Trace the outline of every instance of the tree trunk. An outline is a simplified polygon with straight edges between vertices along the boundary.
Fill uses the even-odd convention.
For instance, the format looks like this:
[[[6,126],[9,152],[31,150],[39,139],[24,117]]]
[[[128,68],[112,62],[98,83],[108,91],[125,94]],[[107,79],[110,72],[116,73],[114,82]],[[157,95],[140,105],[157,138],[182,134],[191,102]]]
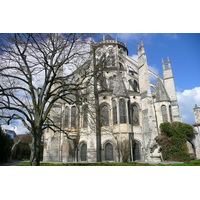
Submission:
[[[95,49],[93,49],[93,55],[94,71],[94,93],[95,103],[96,123],[96,153],[97,151],[96,156],[96,161],[98,162],[102,162],[101,149],[101,122],[100,113],[99,96],[99,92],[97,86],[97,82],[98,80],[97,75],[99,71],[98,66],[96,66]]]
[[[41,139],[42,131],[40,132],[34,131],[33,136],[31,147],[30,165],[31,166],[39,166],[40,164],[40,157],[41,143]]]

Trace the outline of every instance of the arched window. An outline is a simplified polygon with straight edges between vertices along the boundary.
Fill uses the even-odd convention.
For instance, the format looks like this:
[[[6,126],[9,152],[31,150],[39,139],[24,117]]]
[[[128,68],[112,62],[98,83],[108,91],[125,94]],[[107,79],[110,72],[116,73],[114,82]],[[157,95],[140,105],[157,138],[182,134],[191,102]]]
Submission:
[[[84,143],[81,147],[81,156],[80,154],[81,161],[87,161],[87,145],[85,144]]]
[[[88,108],[86,105],[83,109],[83,126],[84,128],[88,126]]]
[[[113,124],[117,124],[117,105],[115,100],[112,101],[113,109]]]
[[[104,126],[108,126],[109,124],[109,113],[108,106],[107,105],[103,105],[100,110],[101,121],[101,125]]]
[[[120,69],[124,69],[123,64],[119,62],[119,67]]]
[[[169,105],[169,109],[170,119],[171,123],[173,121],[172,114],[172,110],[171,105]]]
[[[132,105],[132,124],[135,125],[139,125],[139,110],[137,105]]]
[[[127,104],[128,102],[128,114],[129,124],[131,124],[131,109],[130,100],[128,100]]]
[[[109,80],[109,89],[112,90],[113,90],[114,85],[113,82],[113,77],[110,77]]]
[[[59,129],[61,125],[61,107],[58,105],[54,105],[52,110],[53,114],[53,122],[55,126],[54,128],[57,129]]]
[[[76,108],[74,105],[71,109],[71,127],[76,127]]]
[[[108,68],[109,67],[116,65],[115,64],[115,59],[113,55],[109,55],[107,58],[106,63]]]
[[[166,107],[167,106],[163,105],[162,104],[161,109],[163,121],[164,122],[168,122],[167,111]]]
[[[119,105],[120,119],[120,123],[126,123],[126,104],[124,99],[120,99],[119,101]]]
[[[132,81],[133,80],[129,80],[129,84],[131,87],[134,92],[134,85]]]
[[[113,157],[113,148],[112,144],[108,143],[105,145],[105,159],[106,161],[110,161],[114,160]]]
[[[102,76],[100,81],[102,90],[106,90],[107,89],[107,85],[106,78]]]
[[[134,86],[134,91],[138,92],[139,90],[139,85],[137,81],[135,79],[133,84]]]
[[[65,127],[69,127],[69,108],[67,106],[65,109]]]

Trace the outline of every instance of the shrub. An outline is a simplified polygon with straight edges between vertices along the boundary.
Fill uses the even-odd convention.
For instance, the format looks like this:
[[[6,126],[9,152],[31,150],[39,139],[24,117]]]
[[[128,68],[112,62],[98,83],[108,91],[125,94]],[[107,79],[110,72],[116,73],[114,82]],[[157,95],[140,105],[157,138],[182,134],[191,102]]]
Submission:
[[[171,122],[173,123],[165,122],[167,123],[162,123],[160,126],[161,134],[155,138],[157,143],[161,146],[161,150],[163,157],[164,160],[183,161],[189,161],[190,159],[190,154],[189,154],[186,142],[188,137],[192,137],[194,134],[194,130],[192,126],[191,125],[179,122]]]

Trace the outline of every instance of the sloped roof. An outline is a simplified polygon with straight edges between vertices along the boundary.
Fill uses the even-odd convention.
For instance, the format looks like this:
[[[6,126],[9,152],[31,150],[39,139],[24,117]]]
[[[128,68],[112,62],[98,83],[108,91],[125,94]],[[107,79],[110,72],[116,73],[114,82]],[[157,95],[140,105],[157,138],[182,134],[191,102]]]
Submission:
[[[121,73],[118,73],[115,81],[113,92],[113,96],[116,97],[129,97],[127,90],[122,77]]]
[[[156,85],[156,91],[155,95],[156,95],[155,97],[157,102],[160,101],[170,101],[169,95],[168,94],[160,78],[158,77]]]
[[[109,34],[105,36],[105,40],[114,40]]]

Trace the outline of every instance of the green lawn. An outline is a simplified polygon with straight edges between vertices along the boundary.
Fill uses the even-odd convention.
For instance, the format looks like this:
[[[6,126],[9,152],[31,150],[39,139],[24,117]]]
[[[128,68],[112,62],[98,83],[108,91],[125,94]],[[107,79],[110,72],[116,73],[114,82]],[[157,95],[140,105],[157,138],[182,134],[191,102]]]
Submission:
[[[134,162],[128,163],[45,163],[41,162],[40,165],[43,166],[200,166],[200,160],[196,161],[194,161],[182,163],[170,164],[157,164],[141,163]],[[17,166],[29,166],[29,163],[27,162],[19,165]]]

